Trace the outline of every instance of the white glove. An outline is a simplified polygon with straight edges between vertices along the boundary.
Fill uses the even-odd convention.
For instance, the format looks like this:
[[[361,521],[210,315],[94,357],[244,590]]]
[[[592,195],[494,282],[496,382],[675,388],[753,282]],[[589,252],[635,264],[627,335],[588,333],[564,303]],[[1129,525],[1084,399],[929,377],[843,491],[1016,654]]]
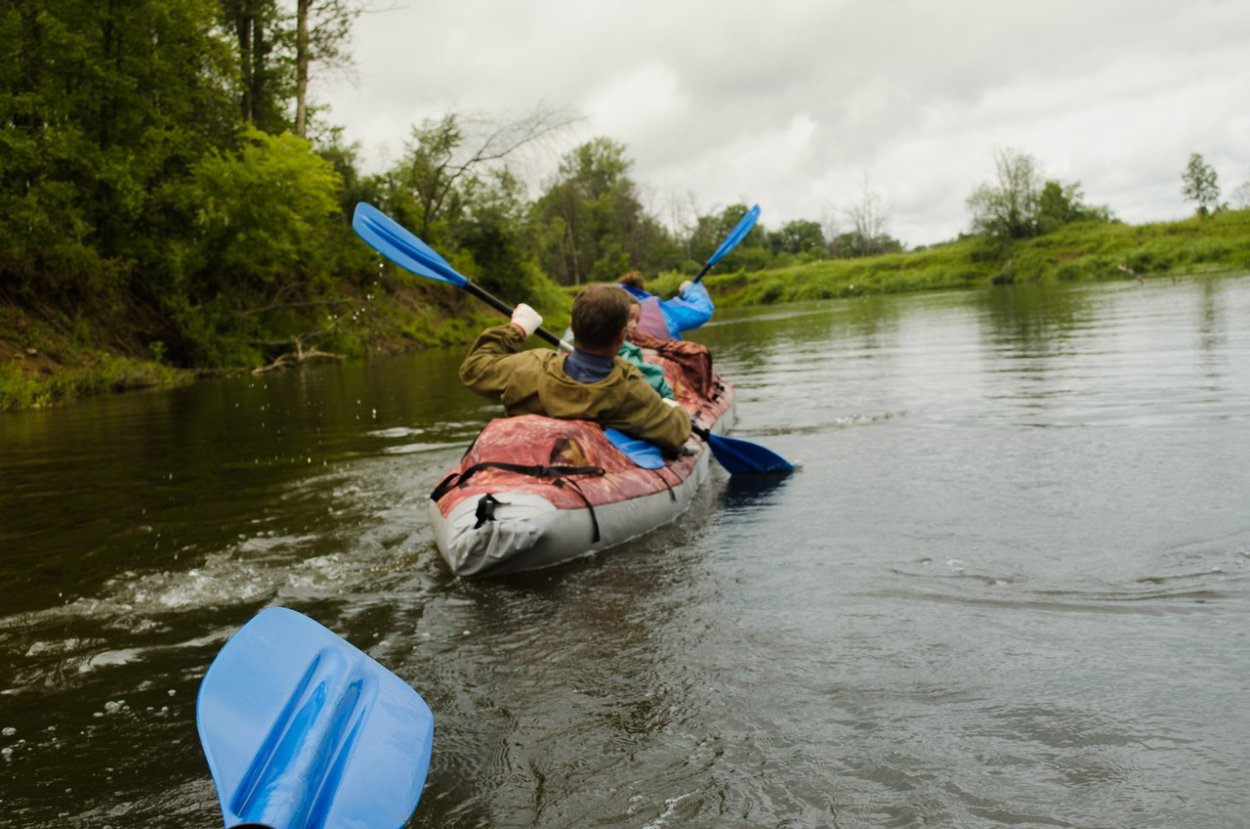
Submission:
[[[511,323],[518,328],[528,337],[534,333],[542,323],[543,317],[528,304],[522,303],[516,306],[511,316]]]

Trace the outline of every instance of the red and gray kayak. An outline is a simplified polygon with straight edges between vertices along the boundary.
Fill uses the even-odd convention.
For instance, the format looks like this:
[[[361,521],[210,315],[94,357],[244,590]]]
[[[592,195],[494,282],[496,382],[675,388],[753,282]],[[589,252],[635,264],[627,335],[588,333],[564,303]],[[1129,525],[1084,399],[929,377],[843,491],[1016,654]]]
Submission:
[[[649,468],[641,467],[594,422],[526,415],[493,420],[481,431],[458,465],[448,472],[431,495],[430,512],[439,551],[453,572],[461,576],[489,576],[546,568],[622,544],[672,521],[687,510],[696,492],[709,476],[710,453],[706,442],[693,434],[679,454]],[[717,433],[729,427],[733,420],[734,389],[718,376],[701,346],[677,340],[646,359],[662,366],[679,402],[690,412],[695,423]]]

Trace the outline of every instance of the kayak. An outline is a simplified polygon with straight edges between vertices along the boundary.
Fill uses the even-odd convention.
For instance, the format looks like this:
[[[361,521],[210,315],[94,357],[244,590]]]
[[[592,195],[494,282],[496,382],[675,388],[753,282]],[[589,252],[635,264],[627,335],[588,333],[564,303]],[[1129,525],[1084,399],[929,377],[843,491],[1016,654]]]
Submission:
[[[669,523],[686,511],[699,487],[709,478],[710,450],[704,439],[693,434],[677,455],[642,467],[595,422],[524,415],[494,419],[482,429],[458,464],[445,475],[430,496],[430,515],[439,552],[455,575],[470,577],[492,576],[546,568],[619,545]],[[717,434],[733,424],[734,390],[713,368],[705,347],[692,342],[655,340],[645,351],[645,361],[661,366],[679,404],[689,411],[695,424]]]

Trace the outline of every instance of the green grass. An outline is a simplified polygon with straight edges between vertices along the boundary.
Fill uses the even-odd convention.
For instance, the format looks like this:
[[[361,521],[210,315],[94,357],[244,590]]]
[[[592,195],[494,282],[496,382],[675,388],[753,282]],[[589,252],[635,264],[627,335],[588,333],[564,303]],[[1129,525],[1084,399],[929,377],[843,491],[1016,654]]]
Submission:
[[[178,370],[153,362],[106,354],[98,354],[77,365],[50,370],[29,358],[13,357],[0,362],[0,411],[42,407],[93,394],[182,384],[190,381],[194,375],[190,372]]]
[[[1052,234],[1004,245],[993,245],[982,239],[966,239],[917,251],[847,260],[831,260],[760,271],[709,276],[705,279],[719,306],[730,307],[938,289],[979,287],[1020,282],[1041,283],[1110,281],[1135,278],[1119,268],[1121,264],[1143,278],[1220,271],[1250,271],[1250,211],[1225,211],[1208,218],[1142,225],[1085,223],[1067,226]],[[675,290],[681,276],[669,273],[656,282],[656,291]]]

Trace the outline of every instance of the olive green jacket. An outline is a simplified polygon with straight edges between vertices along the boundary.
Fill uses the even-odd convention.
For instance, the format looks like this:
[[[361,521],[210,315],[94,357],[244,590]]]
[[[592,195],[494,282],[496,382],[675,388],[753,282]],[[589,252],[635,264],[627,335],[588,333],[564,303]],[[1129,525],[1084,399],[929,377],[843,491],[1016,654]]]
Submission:
[[[691,435],[690,416],[684,409],[667,405],[634,366],[618,356],[609,375],[599,382],[583,383],[566,376],[563,366],[566,354],[545,349],[520,351],[525,338],[515,326],[508,324],[487,329],[478,337],[460,367],[460,378],[470,389],[489,398],[501,401],[509,415],[539,414],[557,418],[594,420],[606,428],[616,428],[632,436],[648,440],[669,451],[677,451]]]

